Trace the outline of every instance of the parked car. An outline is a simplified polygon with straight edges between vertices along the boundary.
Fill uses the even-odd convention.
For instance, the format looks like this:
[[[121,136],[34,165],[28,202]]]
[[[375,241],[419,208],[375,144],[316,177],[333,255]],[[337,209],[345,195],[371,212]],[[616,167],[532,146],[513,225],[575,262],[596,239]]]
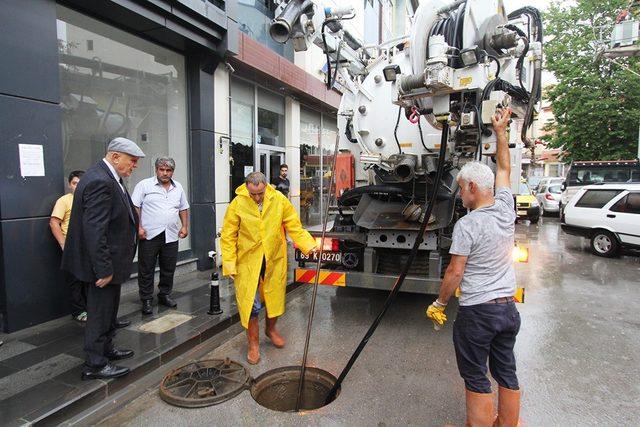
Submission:
[[[535,195],[540,205],[540,216],[545,216],[546,213],[559,213],[560,209],[560,202],[562,194],[561,184],[556,181],[556,183],[544,184],[544,183],[540,185],[538,193]]]
[[[626,247],[640,249],[640,184],[598,184],[582,187],[565,207],[561,215],[561,226],[563,231],[569,234],[586,237],[590,239],[591,248],[594,254],[605,257],[613,257],[617,255],[621,247]]]
[[[519,188],[518,194],[516,196],[516,211],[518,219],[527,219],[532,223],[538,223],[540,216],[540,208],[539,203],[525,182],[521,182]]]
[[[561,184],[566,180],[562,177],[542,177],[540,180],[538,185],[536,189],[531,188],[533,189],[535,193],[539,192],[540,188],[544,185],[548,186],[554,184],[562,185]]]

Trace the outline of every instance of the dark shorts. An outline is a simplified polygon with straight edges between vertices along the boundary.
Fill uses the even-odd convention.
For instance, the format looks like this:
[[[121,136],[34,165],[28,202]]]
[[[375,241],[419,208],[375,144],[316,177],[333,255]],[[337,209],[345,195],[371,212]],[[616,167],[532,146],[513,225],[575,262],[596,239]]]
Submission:
[[[521,320],[514,302],[495,304],[482,304],[460,307],[453,328],[453,338],[458,368],[468,390],[479,393],[491,393],[491,384],[487,376],[487,361],[492,376],[500,386],[514,390],[519,389],[516,373],[516,363],[513,349],[516,341],[516,336],[520,328]]]

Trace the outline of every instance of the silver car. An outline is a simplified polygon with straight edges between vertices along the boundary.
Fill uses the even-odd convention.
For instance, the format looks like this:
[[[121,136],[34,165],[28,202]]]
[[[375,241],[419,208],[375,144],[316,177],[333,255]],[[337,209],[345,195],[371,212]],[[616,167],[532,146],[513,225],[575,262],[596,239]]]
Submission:
[[[540,185],[539,190],[536,195],[536,197],[540,205],[540,215],[543,216],[547,213],[559,213],[560,209],[560,203],[562,194],[561,185],[560,183],[554,183],[548,184],[544,183]]]

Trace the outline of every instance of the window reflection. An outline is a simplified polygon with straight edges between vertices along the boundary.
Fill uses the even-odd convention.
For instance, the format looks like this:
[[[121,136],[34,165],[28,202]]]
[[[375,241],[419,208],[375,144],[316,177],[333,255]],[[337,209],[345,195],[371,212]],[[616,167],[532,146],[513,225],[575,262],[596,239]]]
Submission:
[[[130,192],[139,181],[155,174],[154,159],[160,155],[170,155],[176,162],[175,178],[188,192],[189,186],[188,178],[186,92],[184,56],[61,6],[57,7],[57,30],[61,95],[63,159],[65,177],[72,170],[85,170],[102,158],[111,139],[121,136],[135,141],[146,154],[130,178],[125,181]],[[180,250],[189,249],[189,238],[180,240]]]

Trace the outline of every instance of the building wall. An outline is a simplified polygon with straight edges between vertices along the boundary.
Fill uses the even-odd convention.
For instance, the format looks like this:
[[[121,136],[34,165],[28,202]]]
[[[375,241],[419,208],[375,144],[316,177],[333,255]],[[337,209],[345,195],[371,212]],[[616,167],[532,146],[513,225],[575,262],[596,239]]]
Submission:
[[[0,286],[3,330],[8,331],[17,330],[29,324],[40,323],[68,312],[68,290],[60,274],[50,274],[59,271],[60,250],[48,229],[49,217],[54,202],[64,191],[63,183],[62,158],[56,30],[56,4],[47,0],[33,1],[10,0],[3,3],[5,13],[0,16],[0,25],[3,35],[0,39],[0,52],[3,58],[3,65],[0,70],[0,134],[3,138],[0,160],[0,215],[2,254]],[[44,149],[45,176],[21,177],[18,144],[38,145]]]
[[[49,229],[50,214],[56,199],[65,193],[62,116],[67,105],[61,99],[59,43],[57,37],[57,4],[55,0],[5,0],[0,22],[2,33],[0,44],[3,65],[0,69],[0,133],[4,137],[0,149],[0,315],[0,330],[11,332],[69,314],[69,293],[60,267],[61,251]],[[182,7],[177,3],[167,8],[169,0],[136,3],[105,0],[92,1],[66,0],[63,4],[109,25],[129,32],[132,38],[151,40],[184,56],[188,94],[183,95],[189,113],[181,112],[187,135],[181,142],[187,146],[188,157],[182,166],[188,173],[191,208],[191,249],[184,255],[197,258],[199,268],[210,266],[207,254],[214,246],[215,226],[215,193],[214,144],[215,138],[214,117],[215,105],[214,74],[222,51],[236,51],[237,33],[225,38],[227,16],[208,2],[199,16],[181,15],[180,20],[172,14]],[[18,153],[20,143],[43,148],[44,176],[23,176]],[[134,61],[123,52],[119,58]],[[88,44],[78,47],[89,51]],[[108,56],[103,55],[103,62],[107,64]],[[109,74],[105,68],[100,73]]]

